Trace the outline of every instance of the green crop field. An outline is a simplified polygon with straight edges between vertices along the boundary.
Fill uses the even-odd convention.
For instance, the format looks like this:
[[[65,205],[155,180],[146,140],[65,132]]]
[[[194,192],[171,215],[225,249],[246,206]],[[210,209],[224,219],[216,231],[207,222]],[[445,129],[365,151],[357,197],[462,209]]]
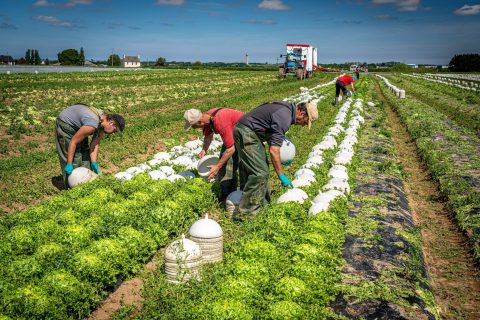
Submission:
[[[473,319],[478,315],[478,271],[475,262],[480,261],[480,140],[479,135],[480,93],[401,74],[383,75],[394,85],[407,91],[405,99],[398,99],[378,76],[362,74],[355,86],[359,94],[332,106],[337,74],[323,73],[302,81],[292,79],[278,80],[273,71],[179,70],[170,69],[123,72],[17,75],[0,75],[0,319],[86,319],[119,287],[128,279],[141,278],[142,288],[140,304],[123,303],[108,315],[113,319]],[[285,192],[272,169],[270,178],[272,201],[256,215],[239,222],[232,220],[217,199],[219,185],[198,178],[178,181],[154,180],[148,172],[137,174],[130,180],[115,179],[114,174],[152,159],[157,152],[166,151],[173,157],[192,153],[181,146],[202,136],[200,131],[183,131],[183,112],[190,108],[232,107],[246,112],[267,100],[315,101],[320,116],[310,129],[293,125],[286,135],[297,145],[294,163],[283,168],[292,181],[300,169],[312,170],[312,180],[298,188],[304,191],[305,201],[277,203]],[[65,191],[55,187],[60,171],[53,134],[56,115],[64,108],[78,102],[89,103],[105,111],[123,114],[127,122],[123,139],[109,135],[101,144],[99,163],[102,175],[94,181]],[[164,248],[187,232],[191,224],[207,213],[217,221],[224,231],[224,260],[201,267],[201,278],[181,284],[168,283],[164,270]],[[440,194],[424,198],[429,213],[434,203],[441,202],[448,212],[449,232],[434,232],[422,219],[414,181],[416,175],[401,145],[400,126],[427,181]],[[336,194],[320,209],[318,197],[331,190]],[[345,178],[335,181],[334,168],[344,170]],[[471,285],[471,290],[458,290],[458,282]],[[156,267],[149,271],[143,266],[153,259]],[[447,240],[464,236],[457,247]],[[172,167],[178,173],[186,168],[175,163]],[[425,243],[439,243],[428,249]],[[451,268],[441,274],[442,266]],[[163,162],[148,169],[158,169]]]

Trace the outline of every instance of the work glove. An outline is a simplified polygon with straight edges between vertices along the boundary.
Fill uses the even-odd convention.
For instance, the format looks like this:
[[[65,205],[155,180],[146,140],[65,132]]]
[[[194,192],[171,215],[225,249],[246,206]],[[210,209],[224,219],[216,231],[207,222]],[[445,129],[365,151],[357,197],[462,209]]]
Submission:
[[[282,186],[285,187],[294,188],[293,184],[292,183],[286,175],[282,173],[279,177],[278,177],[281,182]]]
[[[72,164],[71,163],[67,163],[67,164],[64,169],[65,173],[68,175],[70,175],[72,173],[73,169],[74,169]]]
[[[287,166],[292,164],[292,160],[288,160],[284,162],[281,164]]]
[[[97,162],[91,162],[91,167],[93,172],[97,174],[99,174],[99,168]]]
[[[355,89],[354,94],[355,98],[357,95],[357,91]]]

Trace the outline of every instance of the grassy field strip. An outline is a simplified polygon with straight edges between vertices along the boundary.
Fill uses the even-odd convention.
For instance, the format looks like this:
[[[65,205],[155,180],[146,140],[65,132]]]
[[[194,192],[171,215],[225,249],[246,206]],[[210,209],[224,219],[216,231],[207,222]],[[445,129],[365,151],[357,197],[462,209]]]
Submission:
[[[332,306],[336,313],[346,318],[427,319],[439,318],[438,310],[429,286],[422,258],[421,236],[413,221],[403,186],[403,171],[396,158],[390,132],[386,126],[386,115],[380,104],[373,107],[365,106],[366,120],[357,150],[358,158],[352,166],[357,170],[346,223],[346,238],[343,254],[345,264],[342,270],[342,281],[340,292]],[[370,77],[362,92],[366,92],[363,97],[370,101],[375,81]]]
[[[459,227],[467,233],[471,241],[474,255],[478,261],[480,257],[480,217],[479,213],[480,207],[480,175],[478,171],[480,167],[480,139],[453,124],[443,115],[428,105],[410,96],[400,101],[384,90],[384,94],[389,103],[394,107],[407,127],[431,172],[434,178],[439,181],[442,194],[447,197],[448,202],[452,209]]]
[[[407,90],[408,94],[425,103],[434,107],[437,111],[441,112],[454,121],[457,125],[462,126],[472,131],[478,136],[480,136],[480,94],[472,92],[467,92],[458,88],[450,87],[437,83],[424,81],[420,79],[402,76],[389,76],[389,78],[403,86]]]
[[[179,129],[182,125],[182,118],[184,110],[195,107],[205,110],[211,107],[232,107],[247,111],[256,105],[286,93],[292,93],[298,90],[300,83],[295,81],[283,81],[274,85],[252,86],[243,91],[235,92],[206,101],[182,105],[167,113],[155,113],[134,125],[127,125],[127,129],[122,143],[114,137],[108,137],[101,147],[100,162],[101,169],[111,173],[146,160],[145,155],[152,154],[156,151],[162,151],[183,141],[191,139],[196,132],[187,134]],[[5,212],[9,212],[27,207],[59,191],[51,184],[51,179],[59,174],[58,162],[54,151],[51,149],[46,152],[38,152],[26,155],[21,158],[0,161],[0,176],[5,183],[0,186],[0,199],[1,209]],[[310,79],[303,83],[316,84],[331,80],[331,74]],[[30,188],[24,188],[27,180]]]

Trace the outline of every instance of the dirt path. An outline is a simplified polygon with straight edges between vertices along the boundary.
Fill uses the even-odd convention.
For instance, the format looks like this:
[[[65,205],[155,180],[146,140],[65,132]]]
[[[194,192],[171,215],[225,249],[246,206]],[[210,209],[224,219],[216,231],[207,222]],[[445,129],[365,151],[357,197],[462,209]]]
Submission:
[[[415,143],[401,122],[399,117],[390,106],[386,104],[387,121],[392,133],[394,144],[406,173],[405,186],[415,222],[421,229],[423,241],[423,253],[435,297],[441,309],[442,315],[445,319],[480,319],[480,273],[474,263],[466,244],[467,238],[459,231],[452,218],[445,202],[441,200],[438,184],[431,180],[428,170],[419,157]],[[379,97],[383,97],[377,86]]]

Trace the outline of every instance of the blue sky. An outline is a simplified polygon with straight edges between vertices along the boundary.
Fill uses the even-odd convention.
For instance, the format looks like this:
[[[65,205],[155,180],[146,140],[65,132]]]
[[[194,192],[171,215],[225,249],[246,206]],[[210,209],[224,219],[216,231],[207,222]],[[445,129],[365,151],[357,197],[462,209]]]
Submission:
[[[34,0],[0,0],[0,54],[10,54],[17,58],[24,55],[27,48],[37,48],[43,58],[56,58],[57,53],[68,48],[84,48],[87,59],[105,60],[112,51],[120,55],[140,55],[142,59],[153,60],[161,56],[166,57],[168,61],[216,61],[233,62],[244,61],[247,51],[251,62],[276,62],[279,55],[284,52],[286,43],[308,43],[317,47],[319,63],[360,61],[364,62],[400,61],[406,63],[447,64],[454,53],[480,53],[480,0],[468,1],[443,0],[433,1],[409,0],[358,0],[314,1],[264,0],[233,0],[229,1],[207,0]]]

